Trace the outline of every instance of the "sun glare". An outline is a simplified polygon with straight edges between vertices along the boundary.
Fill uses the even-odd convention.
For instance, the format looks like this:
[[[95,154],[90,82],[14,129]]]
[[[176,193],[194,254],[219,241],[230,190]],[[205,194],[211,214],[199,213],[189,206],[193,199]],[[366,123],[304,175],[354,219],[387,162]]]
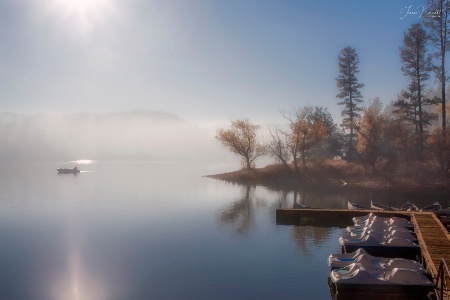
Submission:
[[[113,4],[113,0],[48,0],[48,5],[47,10],[53,15],[55,15],[67,25],[73,26],[76,31],[82,34],[88,34],[93,30],[95,26],[104,21],[107,16],[112,13],[114,7]]]
[[[94,160],[82,159],[80,160],[79,160],[70,161],[77,164],[91,164],[95,162]]]

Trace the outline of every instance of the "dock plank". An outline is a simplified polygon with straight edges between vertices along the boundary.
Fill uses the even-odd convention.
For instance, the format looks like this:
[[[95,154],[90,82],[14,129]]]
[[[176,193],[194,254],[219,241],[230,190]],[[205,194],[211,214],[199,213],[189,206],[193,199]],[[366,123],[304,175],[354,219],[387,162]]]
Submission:
[[[449,266],[450,260],[450,239],[446,229],[433,213],[424,213],[420,214],[412,214],[412,221],[415,226],[416,232],[422,251],[422,255],[427,267],[433,278],[437,278],[439,266],[441,259],[444,259]],[[450,280],[448,274],[445,274],[446,278],[445,279],[448,283]],[[449,299],[449,295],[446,295],[446,299]]]

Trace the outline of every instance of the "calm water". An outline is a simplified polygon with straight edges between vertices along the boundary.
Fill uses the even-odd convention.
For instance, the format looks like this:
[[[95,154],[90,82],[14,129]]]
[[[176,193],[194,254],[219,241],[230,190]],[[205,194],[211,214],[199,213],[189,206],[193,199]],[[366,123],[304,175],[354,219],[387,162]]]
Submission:
[[[340,251],[338,239],[343,229],[302,226],[277,226],[275,220],[275,208],[292,206],[294,202],[319,207],[345,207],[348,200],[363,202],[380,195],[365,195],[351,193],[299,192],[295,198],[293,193],[274,192],[261,187],[247,187],[229,184],[201,176],[221,171],[219,167],[195,166],[185,163],[113,163],[96,162],[79,167],[86,171],[76,175],[57,175],[55,169],[68,164],[43,163],[25,167],[16,165],[0,167],[0,300],[44,299],[49,300],[171,299],[330,299],[327,283],[328,269],[326,261],[329,254]],[[399,203],[405,200],[395,198]]]

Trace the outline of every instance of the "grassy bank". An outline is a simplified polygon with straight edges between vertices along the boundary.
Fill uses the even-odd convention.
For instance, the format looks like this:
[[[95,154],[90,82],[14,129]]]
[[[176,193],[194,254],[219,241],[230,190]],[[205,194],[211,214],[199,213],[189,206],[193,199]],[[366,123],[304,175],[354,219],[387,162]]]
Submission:
[[[208,177],[235,183],[251,185],[262,185],[274,189],[285,189],[289,190],[307,186],[317,186],[362,189],[395,190],[407,190],[413,192],[425,192],[446,193],[450,193],[450,180],[440,175],[438,171],[428,164],[421,164],[417,163],[396,165],[391,164],[382,165],[378,166],[379,170],[378,174],[367,174],[362,165],[341,160],[326,160],[309,165],[307,168],[301,167],[299,174],[293,173],[292,168],[288,170],[283,165],[271,165],[263,168],[249,169],[251,170],[244,169],[232,172],[206,176]]]

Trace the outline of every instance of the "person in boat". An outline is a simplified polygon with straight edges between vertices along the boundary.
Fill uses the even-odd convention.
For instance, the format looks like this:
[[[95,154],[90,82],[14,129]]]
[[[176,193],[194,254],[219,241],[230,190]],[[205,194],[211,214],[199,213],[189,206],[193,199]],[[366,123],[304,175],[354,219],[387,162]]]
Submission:
[[[78,169],[76,166],[72,169],[75,171],[79,170]]]

